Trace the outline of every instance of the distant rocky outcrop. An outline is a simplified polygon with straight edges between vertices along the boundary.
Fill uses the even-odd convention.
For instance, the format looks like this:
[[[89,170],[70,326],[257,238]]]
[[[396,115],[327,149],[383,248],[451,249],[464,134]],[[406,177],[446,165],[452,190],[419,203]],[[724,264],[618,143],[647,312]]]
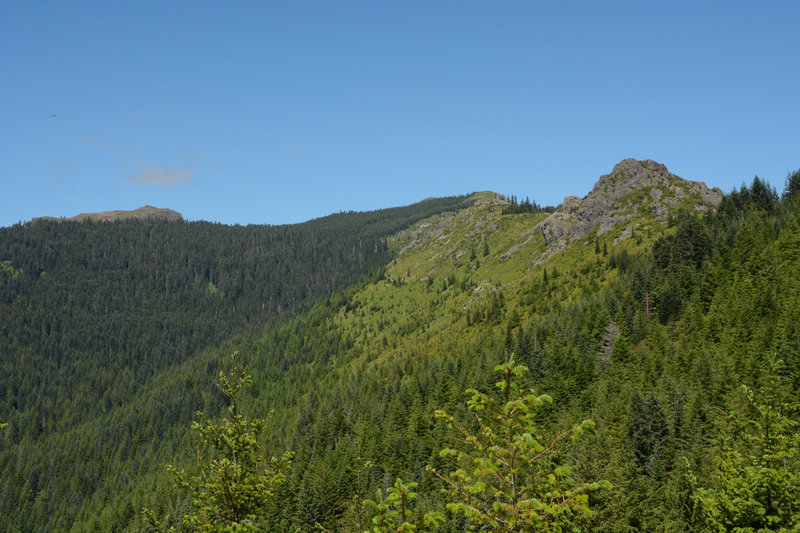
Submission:
[[[561,207],[532,229],[534,233],[540,233],[549,245],[559,249],[589,233],[596,227],[598,236],[609,231],[615,226],[649,214],[660,220],[666,219],[675,207],[686,207],[697,210],[705,210],[718,205],[722,197],[722,191],[716,188],[710,189],[704,183],[685,180],[670,173],[664,165],[649,159],[641,161],[634,159],[625,159],[616,165],[611,173],[601,176],[592,189],[583,199],[573,196],[566,197]]]
[[[51,220],[68,221],[93,220],[106,222],[118,220],[135,219],[153,219],[176,220],[184,219],[180,213],[170,209],[153,207],[154,206],[144,206],[134,210],[120,210],[92,213],[82,213],[73,217],[63,217],[59,218],[53,217],[41,217],[33,220]]]

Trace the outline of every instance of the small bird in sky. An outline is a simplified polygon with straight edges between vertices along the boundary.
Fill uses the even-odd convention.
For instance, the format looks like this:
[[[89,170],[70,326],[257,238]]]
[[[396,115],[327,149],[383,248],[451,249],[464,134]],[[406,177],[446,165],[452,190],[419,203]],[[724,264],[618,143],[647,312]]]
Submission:
[[[51,116],[51,119],[55,119],[56,117],[55,113],[54,115],[53,113]]]

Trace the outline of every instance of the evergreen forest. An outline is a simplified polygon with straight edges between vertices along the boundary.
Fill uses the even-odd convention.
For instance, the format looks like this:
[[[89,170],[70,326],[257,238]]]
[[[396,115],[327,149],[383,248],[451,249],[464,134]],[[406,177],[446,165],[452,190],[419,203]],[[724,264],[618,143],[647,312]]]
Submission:
[[[536,202],[484,192],[364,213],[341,213],[295,225],[240,227],[203,222],[132,220],[108,222],[39,220],[0,230],[0,432],[0,531],[403,531],[798,531],[800,520],[800,170],[789,174],[780,191],[758,177],[712,202],[684,179],[629,185],[622,171],[602,178],[594,190],[612,210],[582,234],[572,230],[581,221],[571,206],[541,208]]]

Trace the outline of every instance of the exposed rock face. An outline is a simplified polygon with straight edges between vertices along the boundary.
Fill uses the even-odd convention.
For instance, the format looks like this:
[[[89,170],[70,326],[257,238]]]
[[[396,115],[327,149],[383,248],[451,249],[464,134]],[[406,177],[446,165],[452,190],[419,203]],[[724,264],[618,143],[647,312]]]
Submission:
[[[135,210],[127,211],[121,210],[92,213],[82,213],[73,217],[55,219],[56,220],[84,220],[89,219],[99,221],[109,221],[131,219],[135,218],[148,219],[182,220],[182,215],[178,212],[164,208],[158,208],[150,206],[144,206]],[[54,219],[53,217],[42,217],[39,219]]]
[[[548,244],[562,248],[571,240],[579,239],[597,227],[598,234],[603,234],[615,226],[643,215],[648,211],[657,218],[666,219],[671,208],[683,203],[692,204],[694,209],[703,210],[718,205],[723,193],[718,189],[709,189],[704,183],[684,180],[670,173],[664,165],[651,160],[625,159],[616,165],[611,173],[600,177],[591,192],[582,199],[572,196],[566,197],[561,207],[550,216],[535,227],[534,231],[542,234]]]
[[[80,214],[73,218],[77,220],[88,218],[103,221],[109,221],[118,219],[137,218],[176,220],[182,220],[182,215],[175,211],[164,208],[158,208],[151,206],[144,206],[135,210],[129,211],[111,211],[96,213]]]

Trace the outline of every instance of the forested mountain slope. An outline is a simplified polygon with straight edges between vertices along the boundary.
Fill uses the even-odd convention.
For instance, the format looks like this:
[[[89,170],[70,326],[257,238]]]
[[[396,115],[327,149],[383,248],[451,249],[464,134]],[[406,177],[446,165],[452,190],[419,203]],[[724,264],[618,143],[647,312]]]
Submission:
[[[729,411],[752,417],[738,386],[745,384],[761,392],[775,358],[783,359],[780,389],[790,405],[796,405],[799,370],[797,321],[798,267],[796,256],[800,210],[790,194],[781,199],[759,179],[750,186],[707,203],[694,183],[675,181],[671,196],[665,190],[658,203],[675,202],[666,212],[653,205],[653,192],[634,190],[610,203],[613,210],[627,209],[624,218],[601,233],[599,224],[564,247],[537,234],[547,219],[564,216],[569,205],[552,214],[504,215],[503,199],[483,194],[475,206],[452,215],[435,217],[399,234],[392,244],[402,250],[380,281],[368,284],[342,301],[333,301],[258,341],[247,353],[255,380],[251,409],[259,413],[273,407],[283,448],[296,451],[295,465],[268,530],[313,530],[317,523],[330,530],[357,531],[366,511],[360,501],[377,486],[390,486],[397,475],[420,483],[419,512],[444,506],[439,483],[425,466],[446,467],[437,451],[452,444],[445,426],[432,415],[437,408],[465,416],[463,391],[469,387],[490,391],[495,378],[492,368],[512,354],[529,367],[530,383],[556,400],[545,420],[551,432],[591,416],[597,423],[597,436],[584,442],[572,459],[582,480],[611,480],[614,488],[593,497],[597,531],[693,531],[706,529],[699,489],[715,486],[717,462],[735,429],[728,422]],[[464,522],[450,515],[441,531],[463,531]],[[597,220],[612,218],[602,210]]]
[[[228,364],[235,349],[254,381],[243,393],[241,409],[257,417],[275,411],[268,429],[269,454],[294,451],[293,467],[259,525],[264,531],[359,531],[369,528],[369,510],[362,501],[401,478],[420,483],[412,513],[446,509],[441,482],[425,466],[444,472],[455,465],[438,452],[454,443],[446,426],[433,412],[442,408],[470,426],[463,390],[472,387],[489,392],[497,378],[492,368],[512,356],[529,368],[525,383],[555,400],[541,412],[541,424],[550,435],[588,417],[596,422],[597,434],[581,440],[565,460],[577,481],[609,480],[613,487],[591,495],[592,531],[692,531],[712,529],[713,520],[749,520],[752,528],[765,516],[778,525],[791,519],[797,478],[776,477],[754,489],[731,473],[744,468],[738,458],[754,457],[766,472],[796,472],[799,444],[794,431],[782,443],[781,468],[765,454],[770,444],[751,436],[749,421],[759,419],[739,387],[746,384],[759,402],[766,392],[782,414],[768,426],[781,435],[796,424],[800,376],[800,206],[797,183],[779,196],[760,179],[727,195],[678,178],[654,161],[624,160],[583,198],[568,198],[556,211],[515,203],[493,193],[478,193],[469,201],[406,223],[384,239],[383,270],[355,284],[335,289],[311,307],[278,323],[232,329],[218,343],[155,374],[137,389],[135,401],[122,402],[51,434],[22,441],[14,428],[2,443],[5,524],[8,530],[147,530],[140,508],[147,506],[172,525],[192,509],[190,495],[172,489],[165,463],[191,468],[186,458],[199,437],[189,428],[193,409],[221,416],[225,399],[214,388],[214,375]],[[726,479],[733,479],[753,504],[742,507],[742,517],[715,515],[726,500]],[[439,531],[462,531],[468,526],[462,514],[446,512]],[[3,262],[6,277],[14,277],[19,266]],[[16,410],[1,412],[13,422]]]
[[[441,484],[425,467],[448,468],[437,452],[453,443],[444,424],[432,415],[437,408],[457,413],[467,422],[463,391],[470,386],[489,392],[496,377],[491,368],[513,354],[529,368],[529,383],[556,400],[544,421],[552,432],[590,416],[597,424],[597,436],[584,442],[571,459],[581,480],[610,480],[614,487],[591,498],[596,513],[593,529],[600,531],[692,531],[712,529],[702,495],[724,490],[720,462],[742,430],[728,419],[736,411],[740,420],[757,419],[739,388],[745,384],[762,395],[771,383],[782,415],[793,421],[782,427],[786,450],[778,471],[798,472],[797,412],[800,381],[800,333],[798,329],[800,204],[789,189],[782,199],[760,179],[721,199],[695,184],[670,178],[672,195],[633,188],[596,213],[595,225],[563,247],[556,238],[547,242],[540,232],[555,220],[573,237],[569,201],[557,212],[507,215],[499,197],[483,194],[475,206],[452,215],[435,217],[399,234],[392,244],[402,249],[381,280],[323,307],[258,341],[247,354],[255,377],[253,410],[275,409],[284,447],[296,451],[295,466],[268,529],[311,531],[317,523],[330,530],[355,531],[364,526],[363,496],[399,477],[420,483],[419,512],[444,507]],[[751,481],[762,488],[740,488],[739,497],[762,501],[782,494],[781,524],[792,523],[787,508],[797,508],[797,476],[787,486]],[[441,531],[461,531],[466,524],[450,514]],[[743,515],[766,517],[777,510],[753,505]],[[615,171],[600,181],[613,180],[624,190],[627,186]],[[740,443],[736,454],[764,453]],[[620,217],[603,231],[601,221],[615,217]],[[777,381],[771,381],[779,358]]]
[[[14,523],[42,529],[62,529],[85,497],[103,489],[105,471],[86,457],[113,456],[119,448],[130,454],[132,434],[140,442],[159,438],[154,429],[122,423],[117,414],[135,403],[153,387],[152,381],[162,373],[237,334],[246,336],[251,329],[282,321],[369,274],[379,271],[391,257],[385,239],[415,221],[465,205],[465,197],[427,200],[411,206],[364,213],[341,213],[291,226],[225,226],[218,224],[151,219],[108,222],[38,220],[0,230],[0,420],[10,423],[0,444],[2,530]],[[96,422],[105,415],[111,415],[108,423],[116,435],[99,435],[83,425]],[[46,511],[38,520],[22,520],[26,507],[39,500]],[[78,428],[89,443],[78,451],[74,439],[65,447],[63,437]],[[173,394],[186,402],[189,419],[197,402],[182,385]]]

